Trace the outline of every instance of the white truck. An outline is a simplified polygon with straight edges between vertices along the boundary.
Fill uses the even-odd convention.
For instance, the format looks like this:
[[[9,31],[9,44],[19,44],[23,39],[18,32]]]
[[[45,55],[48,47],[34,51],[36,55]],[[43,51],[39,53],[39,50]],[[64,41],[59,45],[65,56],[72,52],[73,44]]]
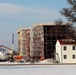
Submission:
[[[6,60],[7,56],[6,55],[6,50],[1,48],[0,49],[0,61],[2,61]]]

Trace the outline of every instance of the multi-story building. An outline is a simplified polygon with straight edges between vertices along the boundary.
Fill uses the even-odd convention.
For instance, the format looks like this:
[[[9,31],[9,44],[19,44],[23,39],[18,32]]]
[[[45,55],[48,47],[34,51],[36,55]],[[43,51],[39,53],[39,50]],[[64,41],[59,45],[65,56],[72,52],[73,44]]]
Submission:
[[[28,28],[25,28],[27,29],[22,29],[18,30],[17,35],[18,33],[18,48],[20,56],[21,55],[25,55],[23,56],[28,57],[30,54],[30,30],[32,29]]]
[[[37,58],[41,57],[45,57],[43,56],[44,54],[44,37],[43,33],[44,35],[43,27],[39,25],[35,26],[31,29],[30,45],[30,57],[36,57],[34,58],[38,57]]]
[[[45,59],[48,58],[54,58],[55,48],[56,40],[59,39],[63,39],[67,38],[65,37],[70,38],[69,36],[68,25],[65,24],[61,25],[56,25],[52,23],[48,24],[36,25],[32,28],[31,35],[31,39],[30,43],[31,41],[30,47],[31,47],[30,51],[30,55],[33,57],[37,57],[41,56],[45,58]]]
[[[76,41],[71,39],[59,39],[61,40],[57,40],[56,45],[56,60],[60,63],[76,63]]]

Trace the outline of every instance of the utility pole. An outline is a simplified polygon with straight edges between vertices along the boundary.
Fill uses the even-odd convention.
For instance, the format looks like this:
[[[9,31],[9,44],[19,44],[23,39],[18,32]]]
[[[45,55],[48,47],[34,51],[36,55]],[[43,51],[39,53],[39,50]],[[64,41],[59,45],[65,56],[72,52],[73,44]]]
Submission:
[[[14,34],[12,32],[12,50],[14,50]]]

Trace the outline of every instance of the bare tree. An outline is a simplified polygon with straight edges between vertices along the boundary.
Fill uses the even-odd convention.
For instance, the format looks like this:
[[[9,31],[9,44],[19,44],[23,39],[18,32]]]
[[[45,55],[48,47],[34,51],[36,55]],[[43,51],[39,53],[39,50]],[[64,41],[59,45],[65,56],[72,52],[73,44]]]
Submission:
[[[67,28],[68,34],[66,36],[67,39],[76,39],[76,35],[75,34],[76,32],[74,26],[73,28],[73,23],[69,22],[65,23],[60,19],[57,20],[53,23],[56,23],[54,24],[59,26],[62,25],[67,25],[68,29]],[[57,30],[61,30],[62,32],[62,28],[60,28]],[[57,29],[57,26],[56,28]],[[55,29],[55,31],[56,31],[56,30]]]
[[[68,32],[70,33],[67,35],[73,39],[76,39],[76,28],[74,24],[75,24],[76,20],[76,0],[67,0],[68,5],[70,5],[70,7],[68,8],[63,8],[60,12],[61,14],[65,16],[68,20],[69,21],[65,24],[68,25]],[[59,19],[55,21],[55,24],[58,25],[62,25],[63,23],[64,22],[60,19]]]
[[[56,20],[54,24],[57,25],[62,25],[63,23],[64,22],[60,19]]]
[[[76,0],[67,0],[67,1],[70,6],[69,8],[63,8],[62,11],[60,11],[62,15],[64,15],[68,20],[69,21],[74,22],[72,23],[76,22]]]

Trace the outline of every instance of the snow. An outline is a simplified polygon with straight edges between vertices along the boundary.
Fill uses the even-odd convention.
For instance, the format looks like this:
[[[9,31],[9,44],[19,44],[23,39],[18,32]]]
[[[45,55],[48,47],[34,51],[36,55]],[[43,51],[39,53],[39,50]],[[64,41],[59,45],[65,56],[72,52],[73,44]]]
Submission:
[[[43,60],[39,62],[36,63],[38,64],[52,64],[53,62],[53,60],[51,59],[45,59],[47,60]]]
[[[76,65],[18,65],[14,66],[0,66],[0,75],[75,75],[76,73]]]

